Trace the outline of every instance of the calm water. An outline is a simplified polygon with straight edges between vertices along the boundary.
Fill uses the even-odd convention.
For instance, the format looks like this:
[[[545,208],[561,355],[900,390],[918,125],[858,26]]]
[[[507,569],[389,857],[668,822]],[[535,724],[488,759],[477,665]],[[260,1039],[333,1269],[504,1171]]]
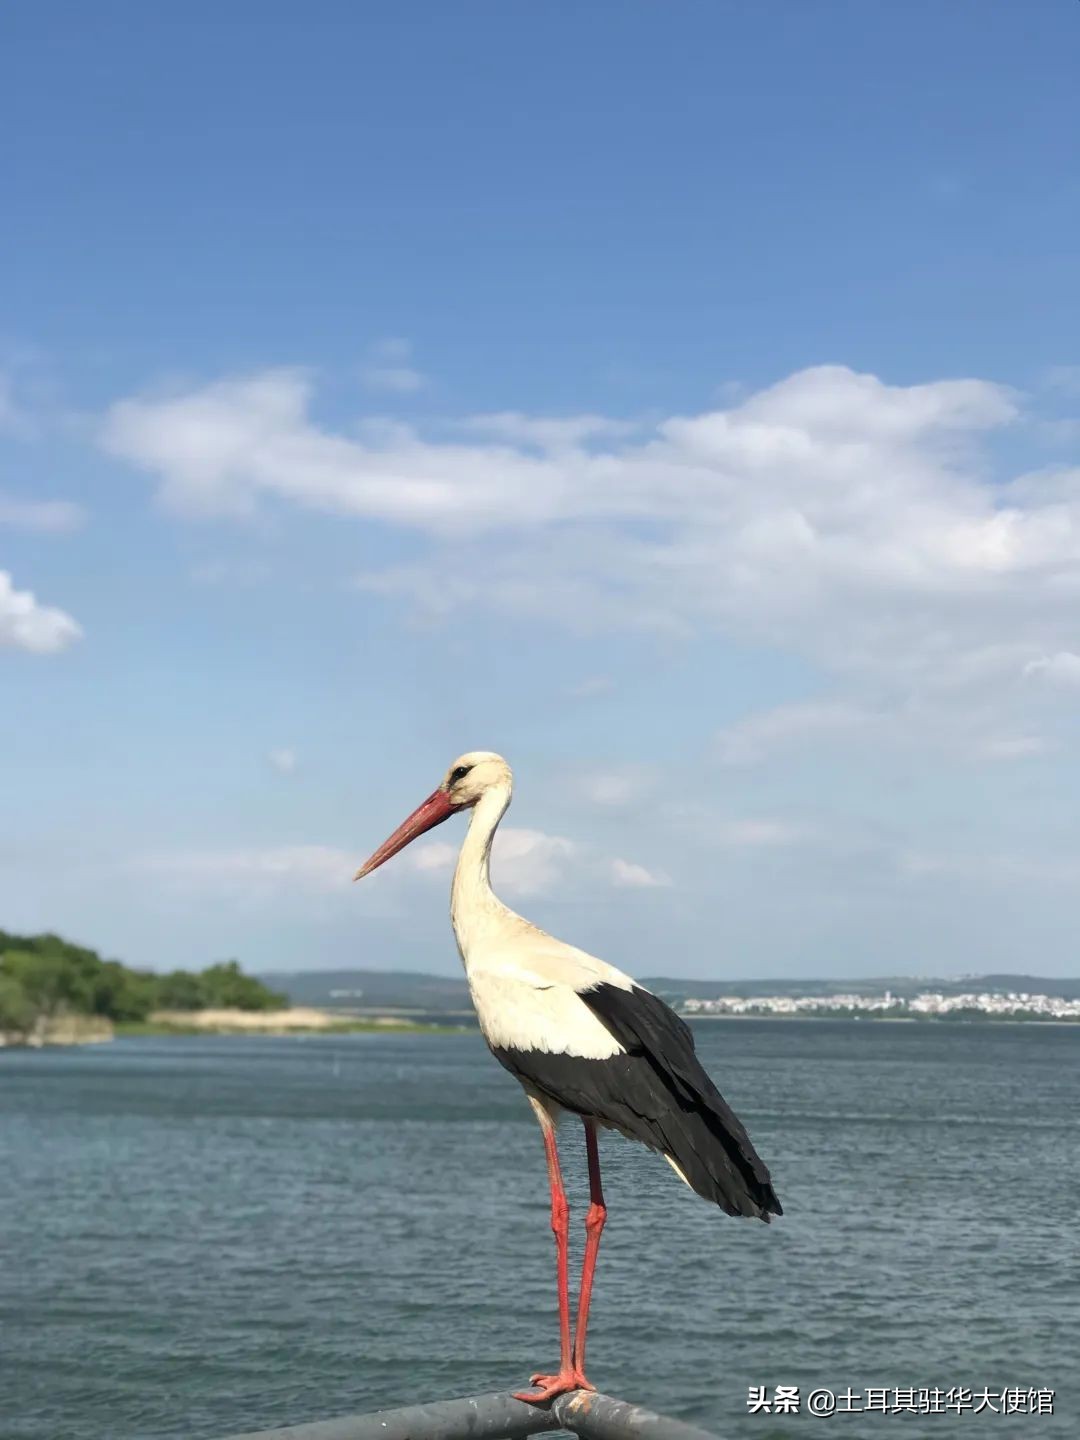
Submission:
[[[5,1440],[189,1440],[437,1397],[508,1388],[556,1358],[552,1247],[539,1132],[515,1083],[489,1058],[477,1034],[286,1039],[130,1040],[87,1050],[0,1054],[0,1430]],[[602,1142],[610,1213],[593,1312],[589,1371],[601,1388],[738,1437],[881,1436],[900,1431],[901,1417],[770,1418],[746,1413],[747,1385],[1057,1387],[1056,1417],[941,1416],[908,1419],[903,1435],[1080,1433],[1075,1375],[1080,1354],[1080,1029],[716,1021],[698,1026],[699,1049],[770,1163],[788,1215],[771,1227],[728,1219],[683,1189],[660,1159],[613,1135]],[[569,1124],[564,1143],[575,1222],[584,1214],[583,1147]]]

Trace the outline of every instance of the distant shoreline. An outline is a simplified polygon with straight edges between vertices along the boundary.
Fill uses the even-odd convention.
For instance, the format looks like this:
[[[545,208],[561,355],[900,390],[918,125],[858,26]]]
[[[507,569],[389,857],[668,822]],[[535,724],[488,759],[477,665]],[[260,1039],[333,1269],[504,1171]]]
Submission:
[[[22,1039],[0,1033],[0,1049],[41,1049],[106,1044],[116,1040],[146,1038],[187,1038],[203,1036],[254,1038],[293,1036],[306,1038],[337,1037],[352,1034],[385,1035],[462,1035],[479,1033],[475,1024],[418,1022],[396,1016],[346,1017],[337,1020],[330,1011],[301,1015],[295,1010],[282,1012],[240,1012],[233,1015],[201,1012],[111,1025],[108,1034],[100,1022],[91,1027],[64,1024],[52,1032]],[[1080,1021],[1036,1016],[985,1015],[979,1018],[958,1015],[912,1016],[861,1014],[771,1014],[767,1013],[695,1014],[679,1016],[690,1023],[777,1021],[786,1023],[843,1022],[855,1024],[927,1026],[953,1025],[971,1027],[1012,1025],[1080,1029]]]
[[[308,1027],[302,1024],[249,1026],[143,1023],[116,1026],[116,1036],[160,1036],[223,1035],[248,1036],[286,1035],[329,1036],[348,1034],[422,1034],[445,1035],[478,1033],[478,1026],[466,1023],[423,1023],[387,1016],[336,1021]],[[735,1021],[779,1021],[787,1023],[839,1022],[926,1026],[1036,1025],[1049,1027],[1078,1028],[1080,1022],[1043,1017],[989,1016],[977,1019],[966,1016],[942,1016],[938,1017],[834,1014],[744,1014],[696,1014],[679,1016],[689,1023]]]
[[[117,1023],[115,1033],[120,1036],[205,1035],[337,1035],[351,1033],[422,1033],[451,1031],[451,1026],[386,1015],[363,1017],[336,1014],[329,1010],[295,1006],[279,1010],[246,1011],[217,1008],[198,1011],[156,1011],[143,1021]]]
[[[355,1017],[301,1007],[292,1007],[276,1011],[211,1010],[154,1012],[145,1020],[111,1021],[104,1017],[74,1014],[60,1016],[24,1035],[0,1031],[0,1049],[36,1049],[108,1044],[118,1038],[218,1036],[330,1036],[348,1034],[451,1034],[469,1028],[458,1024],[442,1024],[390,1016]]]

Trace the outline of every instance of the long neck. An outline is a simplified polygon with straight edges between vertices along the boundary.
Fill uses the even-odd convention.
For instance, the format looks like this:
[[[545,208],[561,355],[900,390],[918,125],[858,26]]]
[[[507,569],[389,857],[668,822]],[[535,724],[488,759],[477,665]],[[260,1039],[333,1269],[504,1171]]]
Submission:
[[[451,895],[451,916],[459,951],[467,964],[469,947],[494,919],[506,910],[491,890],[489,874],[490,852],[495,832],[511,800],[510,785],[500,785],[486,791],[474,808],[455,871]]]

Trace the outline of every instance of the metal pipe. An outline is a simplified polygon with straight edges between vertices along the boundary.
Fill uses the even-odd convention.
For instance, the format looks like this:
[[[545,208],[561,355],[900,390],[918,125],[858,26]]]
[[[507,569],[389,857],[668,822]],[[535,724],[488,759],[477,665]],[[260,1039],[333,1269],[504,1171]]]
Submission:
[[[579,1391],[558,1397],[549,1407],[541,1408],[499,1393],[455,1399],[233,1436],[228,1440],[523,1440],[526,1436],[566,1429],[586,1440],[716,1440],[707,1432],[633,1404],[589,1391]]]
[[[661,1415],[644,1407],[590,1391],[577,1391],[558,1398],[551,1408],[565,1429],[572,1431],[584,1440],[716,1440],[711,1434],[685,1422]]]

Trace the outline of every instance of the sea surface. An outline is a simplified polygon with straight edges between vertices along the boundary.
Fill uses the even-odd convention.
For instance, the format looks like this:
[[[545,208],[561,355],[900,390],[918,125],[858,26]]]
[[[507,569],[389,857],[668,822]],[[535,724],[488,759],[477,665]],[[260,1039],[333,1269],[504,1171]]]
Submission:
[[[0,1051],[0,1435],[5,1440],[213,1440],[236,1432],[523,1385],[529,1371],[557,1360],[553,1249],[540,1133],[516,1084],[469,1034],[135,1039],[72,1050]],[[602,1137],[608,1206],[590,1336],[589,1373],[599,1389],[705,1425],[724,1438],[1080,1434],[1080,1027],[729,1020],[697,1024],[698,1049],[769,1163],[787,1214],[771,1226],[728,1218],[684,1189],[661,1159],[617,1136]],[[878,1388],[1056,1389],[1055,1415],[999,1415],[988,1408],[922,1415],[843,1412],[830,1419],[747,1412],[750,1385],[844,1392]],[[587,1195],[579,1125],[563,1125],[576,1264]]]

